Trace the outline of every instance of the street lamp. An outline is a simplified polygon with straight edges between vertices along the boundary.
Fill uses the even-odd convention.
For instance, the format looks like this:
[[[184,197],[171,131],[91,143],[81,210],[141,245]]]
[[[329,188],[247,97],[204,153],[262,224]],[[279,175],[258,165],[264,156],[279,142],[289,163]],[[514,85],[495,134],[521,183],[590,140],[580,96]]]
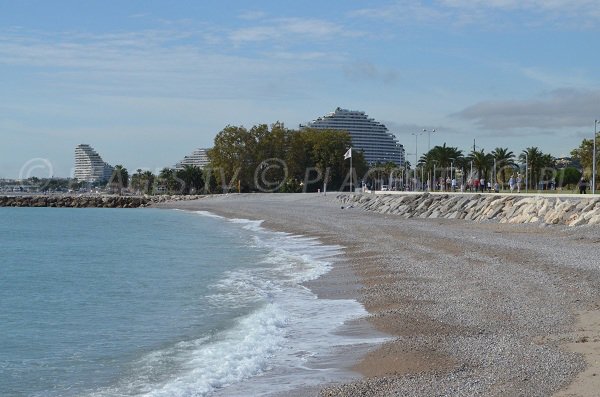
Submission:
[[[430,139],[431,133],[435,133],[436,131],[436,129],[429,130],[425,129],[422,129],[423,133],[427,133],[428,135],[428,152],[426,153],[429,153],[431,149],[430,144]],[[429,179],[429,184],[431,187],[431,178],[427,178]]]
[[[415,185],[415,189],[416,191],[417,183],[417,172],[418,156],[418,136],[422,134],[420,133],[415,132],[410,134],[415,136],[415,169],[414,173]]]
[[[526,193],[528,193],[528,154],[525,150],[526,163],[525,166],[525,175]]]
[[[595,194],[596,168],[596,145],[597,127],[600,122],[599,120],[595,120],[594,136],[593,141],[593,156],[592,162],[593,160],[592,179],[592,194]]]
[[[454,180],[453,173],[453,164],[455,160],[455,158],[449,158],[451,161],[451,167],[450,180],[451,185],[450,187],[452,191],[453,186],[452,181]]]
[[[430,137],[431,133],[435,133],[436,131],[436,129],[429,130],[425,129],[423,129],[423,133],[427,133],[428,135],[428,153],[431,150],[430,145]]]
[[[437,160],[433,160],[433,186],[433,191],[436,191],[437,184],[436,175],[436,168]]]

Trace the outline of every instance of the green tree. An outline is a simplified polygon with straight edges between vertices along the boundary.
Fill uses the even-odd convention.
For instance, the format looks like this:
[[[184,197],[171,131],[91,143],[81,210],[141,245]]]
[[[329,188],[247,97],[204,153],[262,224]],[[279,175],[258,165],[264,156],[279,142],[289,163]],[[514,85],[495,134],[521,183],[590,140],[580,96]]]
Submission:
[[[525,175],[528,182],[528,187],[530,188],[539,186],[539,182],[546,179],[553,169],[554,161],[553,157],[547,154],[544,154],[538,147],[529,147],[522,151],[519,157],[520,162],[525,165],[530,175]]]
[[[161,188],[167,192],[170,193],[181,190],[181,185],[176,177],[174,169],[165,167],[160,172],[158,176],[158,183]]]
[[[487,176],[490,174],[490,171],[493,167],[493,155],[489,153],[485,153],[484,149],[477,151],[472,151],[469,157],[469,162],[473,162],[473,167],[477,170],[477,174],[479,178],[484,178],[489,181],[491,179]]]
[[[144,180],[143,188],[142,190],[147,194],[152,194],[154,189],[155,176],[151,171],[147,170],[142,174],[143,182]]]
[[[445,178],[449,176],[451,167],[464,170],[464,156],[461,150],[456,147],[448,147],[445,142],[442,146],[436,146],[421,157],[420,162],[423,163],[427,173],[432,172],[436,169],[436,178],[441,176],[441,177]]]
[[[108,186],[112,192],[116,192],[120,195],[123,189],[128,187],[129,181],[129,175],[127,170],[124,166],[120,165],[116,165],[112,175],[108,182]]]
[[[570,154],[575,161],[579,161],[582,167],[583,176],[588,180],[591,181],[593,169],[593,139],[584,139],[578,148],[572,150]],[[596,149],[600,148],[600,134],[596,139]],[[597,155],[596,161],[599,162],[600,160],[600,156]],[[596,184],[599,182],[597,177]],[[598,171],[598,163],[596,166]]]
[[[294,191],[298,190],[317,191],[326,180],[330,191],[349,186],[350,161],[344,159],[344,154],[351,145],[351,138],[347,132],[336,130],[323,130],[303,129],[299,131],[288,130],[282,123],[276,122],[269,127],[265,124],[257,125],[248,130],[243,127],[228,126],[216,135],[214,147],[208,153],[211,169],[221,186],[227,189],[237,189],[238,183],[242,191]],[[361,152],[354,150],[352,159],[355,172],[359,175],[366,172],[367,167]]]
[[[557,187],[566,187],[569,189],[573,189],[577,184],[582,176],[582,173],[577,169],[572,167],[569,167],[558,170],[557,174],[555,178],[555,182]]]
[[[202,170],[198,167],[191,165],[187,165],[182,169],[176,171],[176,177],[183,181],[183,191],[188,194],[200,191],[204,186],[204,182]]]
[[[491,152],[493,157],[496,161],[496,169],[493,171],[502,183],[503,187],[506,184],[507,170],[509,174],[512,174],[512,170],[516,167],[515,156],[513,152],[508,150],[508,148],[503,148],[497,147]]]

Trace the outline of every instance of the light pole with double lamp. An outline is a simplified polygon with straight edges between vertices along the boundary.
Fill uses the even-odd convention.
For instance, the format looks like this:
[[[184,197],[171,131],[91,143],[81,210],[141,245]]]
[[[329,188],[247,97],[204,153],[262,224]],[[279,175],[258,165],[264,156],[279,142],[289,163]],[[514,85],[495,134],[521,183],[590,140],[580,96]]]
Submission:
[[[429,153],[431,149],[430,144],[430,139],[431,133],[435,133],[436,131],[436,129],[429,130],[425,129],[422,129],[423,133],[427,133],[428,137],[428,152],[426,153]],[[429,185],[431,186],[431,176],[428,177],[429,181]]]
[[[431,149],[430,144],[430,139],[431,133],[435,133],[436,131],[436,129],[429,130],[425,129],[423,129],[423,133],[427,133],[428,135],[428,153]]]
[[[415,136],[415,165],[414,178],[414,182],[415,192],[417,189],[417,174],[418,154],[418,136],[422,134],[420,133],[415,132],[410,134]]]

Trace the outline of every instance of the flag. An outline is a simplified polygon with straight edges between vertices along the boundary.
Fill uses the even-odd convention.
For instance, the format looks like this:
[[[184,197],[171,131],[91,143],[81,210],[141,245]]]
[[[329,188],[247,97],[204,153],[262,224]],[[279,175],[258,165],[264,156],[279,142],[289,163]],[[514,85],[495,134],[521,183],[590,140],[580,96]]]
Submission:
[[[344,155],[344,160],[352,157],[352,148],[349,148]]]

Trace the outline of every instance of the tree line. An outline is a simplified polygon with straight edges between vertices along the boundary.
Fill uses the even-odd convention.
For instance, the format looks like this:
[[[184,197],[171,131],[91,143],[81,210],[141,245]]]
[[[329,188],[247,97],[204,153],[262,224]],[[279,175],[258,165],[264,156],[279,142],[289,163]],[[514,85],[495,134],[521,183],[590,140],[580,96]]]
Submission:
[[[487,153],[484,149],[474,150],[467,154],[455,147],[448,147],[445,143],[441,146],[436,146],[420,158],[417,167],[421,167],[429,175],[437,169],[436,178],[446,178],[453,169],[466,179],[483,178],[488,181],[498,182],[503,188],[510,178],[521,176],[529,189],[546,188],[550,186],[572,188],[584,175],[591,178],[591,169],[587,172],[582,172],[575,166],[558,167],[555,158],[551,155],[543,152],[537,147],[529,147],[521,151],[518,155],[506,148],[498,147]],[[591,157],[591,151],[587,153],[577,149],[572,152],[573,163],[587,164],[587,156]],[[588,162],[591,168],[591,161]]]
[[[318,130],[309,128],[294,130],[286,128],[283,123],[277,122],[271,125],[259,124],[250,128],[228,125],[215,136],[213,148],[208,151],[209,165],[202,168],[188,165],[179,169],[164,168],[156,174],[139,169],[131,177],[125,167],[118,165],[106,186],[113,192],[119,192],[126,187],[143,194],[166,193],[175,194],[245,192],[314,192],[324,188],[334,191],[349,190],[351,177],[355,187],[363,183],[369,188],[380,188],[391,176],[404,182],[412,178],[421,182],[432,179],[434,171],[436,178],[447,178],[452,170],[457,171],[462,179],[485,177],[486,181],[494,179],[504,187],[511,176],[520,175],[530,190],[551,185],[569,189],[574,187],[582,177],[590,181],[592,165],[592,140],[584,139],[579,147],[571,151],[573,166],[558,167],[555,158],[536,147],[529,147],[516,154],[507,148],[498,147],[489,152],[481,149],[466,153],[456,147],[438,145],[422,155],[416,165],[406,161],[402,168],[392,163],[367,165],[361,152],[357,150],[352,151],[353,175],[350,174],[350,162],[344,159],[344,153],[352,146],[351,137],[347,132],[338,130]]]

